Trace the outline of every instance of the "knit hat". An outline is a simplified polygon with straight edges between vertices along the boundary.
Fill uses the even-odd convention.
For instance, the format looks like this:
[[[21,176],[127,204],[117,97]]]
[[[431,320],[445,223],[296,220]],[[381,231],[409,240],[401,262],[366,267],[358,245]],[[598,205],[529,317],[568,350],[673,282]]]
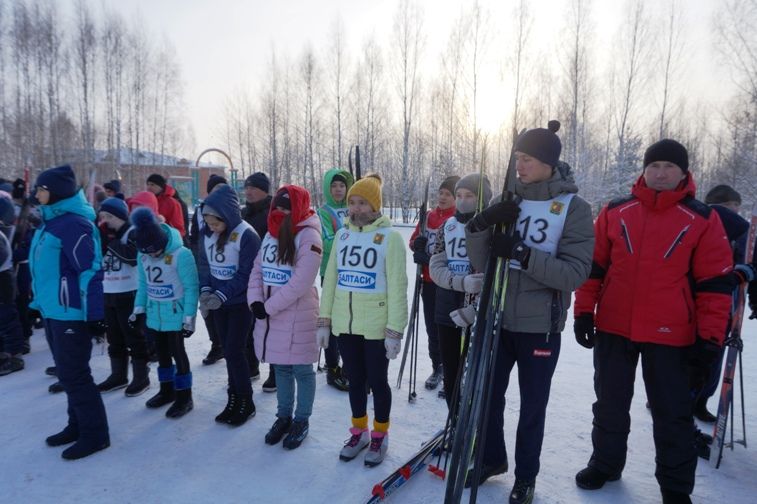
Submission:
[[[215,186],[219,184],[226,184],[228,183],[226,178],[222,176],[215,174],[211,174],[207,181],[206,188],[207,193],[210,194]]]
[[[150,209],[142,207],[134,210],[131,216],[131,222],[135,229],[134,237],[138,251],[144,254],[148,254],[165,251],[168,241],[168,235],[158,222],[155,215]]]
[[[268,177],[265,173],[261,172],[256,172],[249,176],[245,181],[245,187],[254,187],[259,189],[266,193],[270,193],[270,181]]]
[[[350,189],[347,195],[348,201],[351,196],[359,196],[365,199],[371,206],[374,211],[381,211],[382,205],[382,178],[377,174],[370,174],[365,177],[355,182]]]
[[[281,188],[277,193],[275,197],[272,202],[272,208],[280,207],[287,210],[291,210],[291,203],[290,196],[286,188]]]
[[[471,173],[459,179],[455,187],[455,190],[462,188],[472,192],[478,196],[481,183],[480,174],[478,173]],[[488,205],[492,197],[492,191],[488,177],[484,174],[483,185],[483,202],[485,207]]]
[[[148,177],[146,182],[151,183],[152,183],[161,187],[161,189],[165,189],[167,182],[165,178],[162,175],[155,173],[153,174],[152,174]]]
[[[3,181],[0,185],[0,190],[1,190],[8,193],[8,194],[12,193],[13,189],[13,184],[9,181]]]
[[[222,220],[223,220],[223,218],[220,212],[207,203],[203,203],[201,212],[203,216],[208,215],[210,215],[218,218]]]
[[[107,182],[103,185],[104,189],[112,191],[115,193],[120,193],[121,191],[121,183],[118,179],[114,179],[108,182]]]
[[[460,179],[460,177],[455,175],[451,175],[453,176],[446,177],[440,185],[439,190],[444,189],[448,191],[454,196],[455,190],[456,185]]]
[[[127,222],[129,219],[128,208],[126,202],[122,199],[115,197],[107,197],[101,204],[99,210],[101,212],[107,212],[116,217]]]
[[[349,185],[347,180],[342,174],[338,173],[332,177],[331,181],[332,185],[335,182],[341,182],[345,184],[345,185]]]
[[[670,139],[664,139],[655,143],[648,148],[644,154],[643,163],[644,168],[656,161],[665,161],[674,163],[686,174],[689,166],[688,157],[688,153],[685,147],[677,141]]]
[[[38,177],[35,185],[44,189],[50,192],[50,203],[65,199],[74,196],[78,190],[74,173],[72,169],[68,164],[43,171]]]
[[[548,124],[548,129],[538,128],[529,130],[518,137],[514,150],[528,155],[535,158],[548,165],[554,167],[558,164],[562,146],[559,138],[555,133],[560,129],[560,122],[552,119]]]
[[[25,196],[26,188],[26,183],[24,179],[18,178],[13,182],[12,198],[16,199],[20,199]]]

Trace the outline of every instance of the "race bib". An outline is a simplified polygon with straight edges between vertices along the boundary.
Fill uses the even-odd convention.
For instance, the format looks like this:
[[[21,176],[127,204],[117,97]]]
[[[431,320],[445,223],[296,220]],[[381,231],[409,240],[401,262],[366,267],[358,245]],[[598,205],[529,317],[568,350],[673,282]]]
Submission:
[[[386,292],[386,268],[385,264],[388,235],[385,230],[381,229],[367,232],[358,232],[347,229],[341,229],[337,235],[334,242],[337,256],[337,289],[353,292],[364,292],[377,294]]]
[[[558,244],[563,232],[569,204],[575,194],[562,194],[555,198],[543,201],[527,200],[522,200],[519,205],[521,209],[518,218],[517,229],[525,244],[532,248],[546,252],[551,255],[556,254]],[[522,269],[521,264],[515,260],[510,260],[511,269]]]
[[[169,301],[183,299],[184,291],[177,269],[178,259],[174,254],[166,254],[159,258],[154,258],[148,255],[140,255],[141,261],[141,266],[145,272],[146,284],[146,292],[149,298],[158,301]]]
[[[265,286],[274,286],[279,287],[287,284],[292,277],[293,269],[291,265],[278,263],[278,239],[274,238],[270,233],[267,233],[261,246],[261,261],[263,281]]]
[[[460,223],[455,217],[450,217],[444,225],[445,252],[447,256],[447,265],[450,272],[456,275],[461,276],[470,274],[472,270],[468,257],[467,250],[464,224]]]

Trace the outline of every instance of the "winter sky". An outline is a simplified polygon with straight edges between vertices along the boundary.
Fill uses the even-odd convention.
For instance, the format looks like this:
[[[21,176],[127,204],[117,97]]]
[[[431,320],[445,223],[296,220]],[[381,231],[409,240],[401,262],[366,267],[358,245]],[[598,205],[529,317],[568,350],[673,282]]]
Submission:
[[[364,41],[373,33],[384,49],[389,47],[398,0],[131,0],[127,2],[106,2],[106,8],[120,11],[128,21],[138,19],[155,38],[165,36],[175,46],[183,74],[188,117],[194,127],[198,149],[222,144],[219,134],[223,99],[243,86],[258,90],[265,79],[272,48],[276,49],[278,59],[296,60],[310,43],[318,56],[325,57],[335,22],[340,16],[344,24],[349,56],[356,59]],[[676,0],[684,9],[686,37],[685,62],[687,96],[708,96],[715,100],[723,96],[723,81],[731,81],[718,66],[721,59],[713,47],[712,38],[713,13],[720,4],[720,0]],[[503,41],[511,27],[516,0],[479,0],[487,11],[492,37],[489,49],[485,52],[481,75],[479,122],[485,130],[494,130],[509,111],[508,84],[503,62],[510,49]],[[432,71],[436,68],[454,22],[461,12],[474,4],[474,0],[417,0],[423,11],[426,40],[424,66]],[[527,0],[528,7],[535,17],[531,36],[539,58],[560,49],[560,27],[570,0]],[[608,2],[592,0],[596,38],[594,49],[600,67],[609,55],[609,50],[616,42],[625,11],[624,2]],[[646,7],[656,22],[662,27],[670,0],[648,1]]]

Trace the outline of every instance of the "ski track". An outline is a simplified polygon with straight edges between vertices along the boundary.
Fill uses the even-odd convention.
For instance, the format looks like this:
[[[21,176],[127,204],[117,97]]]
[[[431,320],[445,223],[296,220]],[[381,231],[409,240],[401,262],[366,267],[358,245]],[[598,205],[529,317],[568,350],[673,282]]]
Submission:
[[[50,395],[46,389],[54,380],[44,375],[44,368],[53,364],[42,330],[35,331],[24,371],[0,378],[3,456],[0,460],[2,503],[105,502],[115,503],[150,502],[268,502],[359,503],[368,500],[372,488],[411,455],[445,423],[446,407],[435,391],[424,390],[423,382],[431,371],[422,315],[416,403],[407,403],[407,369],[401,391],[394,388],[401,356],[390,364],[390,384],[394,390],[389,453],[383,464],[370,470],[362,465],[362,456],[347,464],[337,458],[348,432],[350,413],[347,394],[327,386],[325,373],[317,373],[317,391],[309,435],[301,447],[291,452],[264,443],[263,437],[275,419],[276,394],[262,393],[261,386],[269,367],[261,364],[261,380],[253,383],[257,415],[239,429],[215,423],[213,418],[225,405],[226,370],[223,361],[208,367],[200,363],[210,346],[203,322],[186,344],[193,371],[195,409],[180,420],[165,419],[165,408],[149,411],[143,404],[157,389],[156,363],[151,365],[152,387],[140,397],[125,398],[123,389],[103,395],[111,430],[111,448],[83,460],[66,462],[60,458],[61,448],[48,448],[43,439],[65,426],[65,394]],[[651,418],[646,408],[640,365],[631,411],[632,421],[627,464],[621,480],[595,492],[579,490],[574,483],[574,474],[586,465],[591,452],[591,405],[594,400],[592,354],[574,342],[570,320],[563,337],[561,354],[553,383],[534,503],[657,503],[661,500],[655,477]],[[704,461],[699,462],[693,501],[732,504],[756,501],[757,451],[740,446],[726,451],[719,471]],[[514,480],[514,440],[519,408],[517,374],[513,370],[504,422],[511,471],[479,487],[479,503],[505,503]],[[743,351],[747,404],[747,432],[757,444],[756,353],[757,321],[745,320]],[[387,500],[400,503],[442,503],[445,487],[442,481],[424,469]],[[96,382],[108,376],[109,362],[105,346],[94,347],[91,364]],[[409,290],[413,284],[415,267],[408,252]],[[737,433],[740,438],[740,413],[737,388]],[[709,403],[710,412],[717,409],[717,394]],[[399,227],[407,239],[413,228]],[[369,419],[373,419],[369,397]]]

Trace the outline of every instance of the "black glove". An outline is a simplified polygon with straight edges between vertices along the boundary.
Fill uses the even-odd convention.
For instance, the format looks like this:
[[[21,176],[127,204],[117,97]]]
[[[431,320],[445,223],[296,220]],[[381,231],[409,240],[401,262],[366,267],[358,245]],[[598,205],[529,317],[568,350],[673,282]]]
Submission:
[[[413,260],[415,264],[428,265],[430,261],[430,257],[428,253],[424,250],[418,250],[413,253]]]
[[[481,231],[487,228],[498,224],[507,225],[516,222],[520,209],[518,205],[515,201],[510,200],[498,202],[484,209],[474,217],[471,223],[471,228],[477,231]]]
[[[146,316],[144,313],[133,315],[129,317],[128,322],[129,327],[133,330],[140,330],[142,329]]]
[[[256,319],[264,319],[268,317],[268,315],[262,302],[257,301],[252,303],[251,307],[253,314]]]
[[[414,239],[413,243],[413,247],[412,248],[414,252],[423,251],[425,251],[426,248],[428,243],[428,238],[425,236],[418,236]]]
[[[521,235],[517,232],[513,235],[500,234],[495,234],[492,239],[492,248],[495,255],[507,259],[514,259],[520,262],[523,267],[527,266],[528,259],[530,255],[530,248],[522,240]]]
[[[690,387],[695,391],[701,391],[709,380],[711,372],[714,363],[718,358],[722,347],[709,341],[704,340],[697,336],[695,343],[689,349],[689,356],[688,363],[690,371]]]
[[[96,320],[92,321],[87,321],[87,329],[88,333],[97,343],[101,343],[103,339],[103,336],[107,328],[107,326],[104,320]]]
[[[582,346],[589,349],[593,348],[595,343],[595,330],[593,314],[589,313],[583,313],[574,319],[574,332],[576,341]]]
[[[748,302],[749,308],[751,312],[749,319],[757,319],[757,281],[754,281],[749,284],[747,292],[748,294]]]

